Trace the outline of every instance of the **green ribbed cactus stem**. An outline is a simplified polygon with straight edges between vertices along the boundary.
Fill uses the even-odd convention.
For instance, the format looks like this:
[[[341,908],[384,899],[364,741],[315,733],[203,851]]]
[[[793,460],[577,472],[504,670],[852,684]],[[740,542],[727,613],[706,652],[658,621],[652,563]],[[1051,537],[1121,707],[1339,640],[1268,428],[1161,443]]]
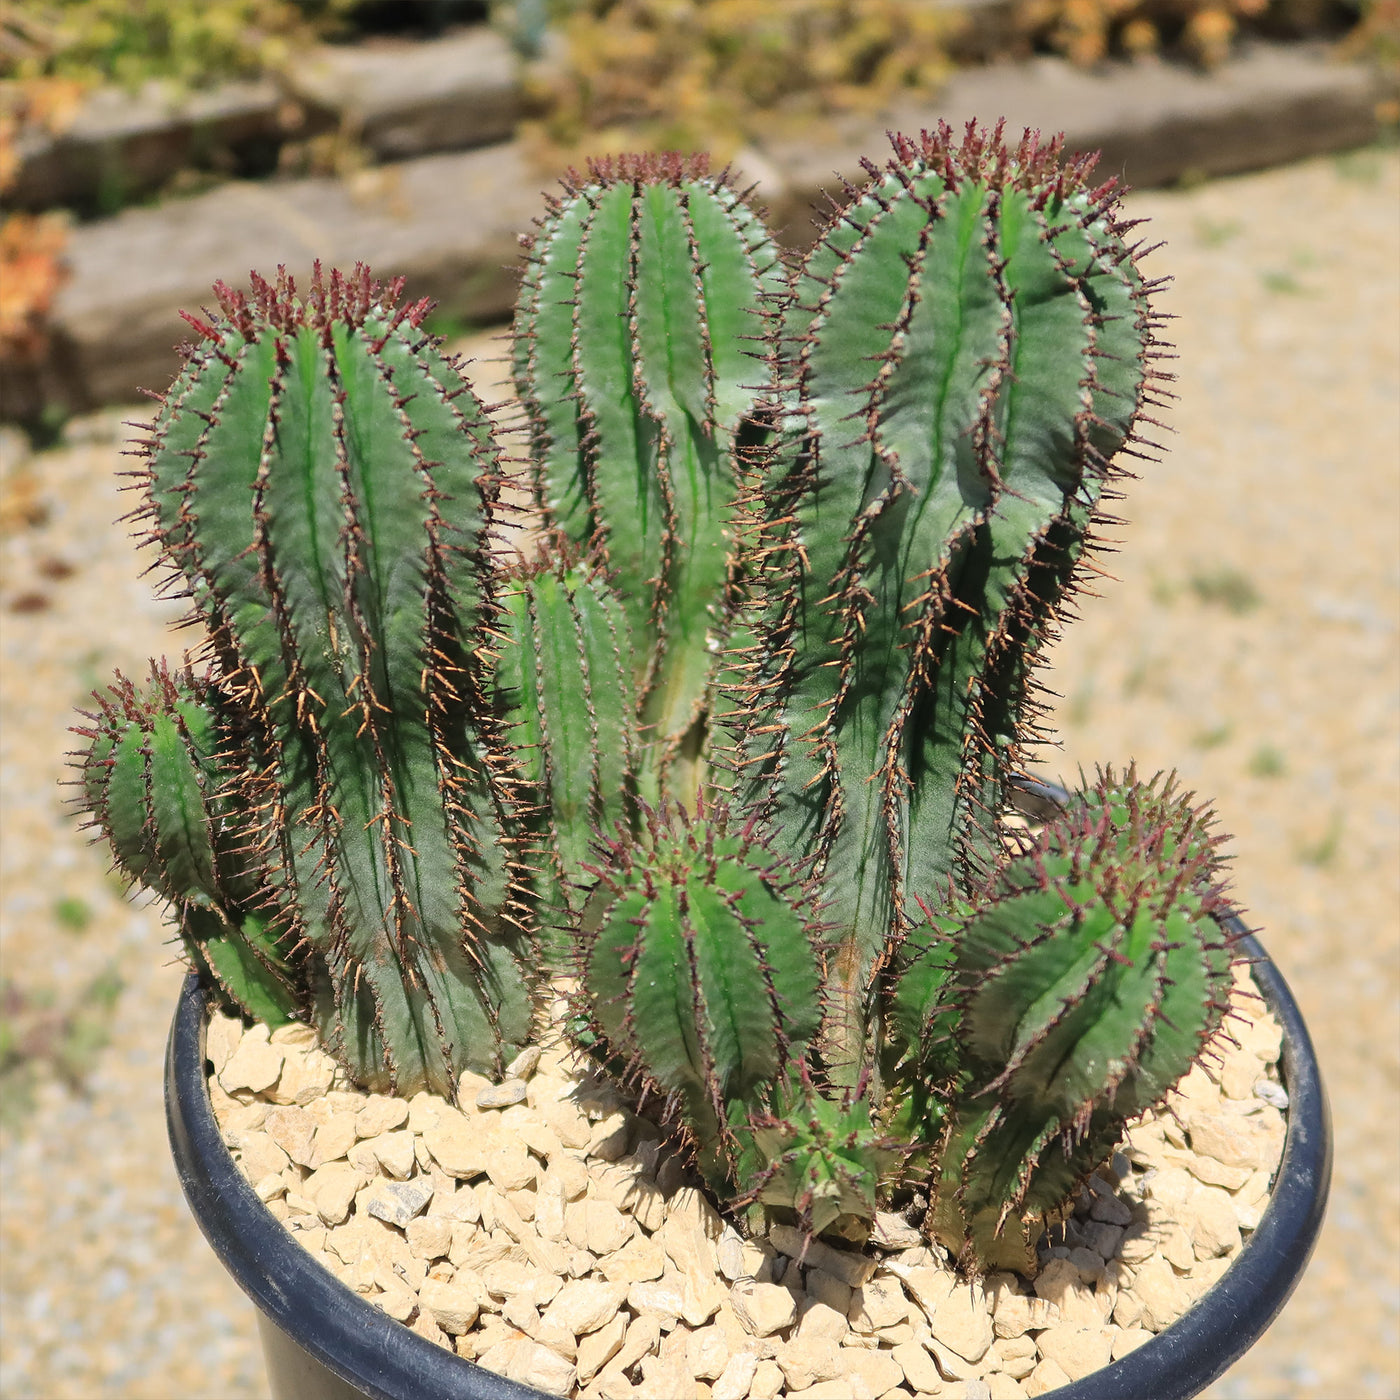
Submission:
[[[1219,921],[1234,912],[1224,892],[1220,846],[1209,812],[1178,792],[1171,777],[1139,783],[1131,769],[1121,780],[1109,770],[1044,828],[1029,850],[1006,865],[961,923],[949,992],[962,1068],[952,1101],[931,1223],[940,1238],[981,1267],[1035,1267],[1030,1247],[1036,1223],[1066,1209],[1081,1182],[1111,1151],[1128,1120],[1159,1102],[1199,1059],[1229,1010],[1234,942]]]
[[[690,804],[699,780],[700,722],[708,707],[711,672],[735,565],[733,527],[741,461],[759,434],[754,424],[767,376],[760,342],[766,300],[786,286],[783,265],[759,216],[698,157],[626,156],[590,163],[588,174],[571,178],[528,244],[529,263],[514,323],[516,383],[531,419],[536,496],[543,514],[580,547],[592,541],[603,550],[628,617],[641,720],[650,742],[641,777],[643,798],[655,806],[664,790]]]
[[[612,842],[596,875],[611,900],[581,949],[580,968],[589,1014],[612,1054],[680,1113],[696,1144],[700,1166],[712,1183],[727,1189],[732,1169],[730,1119],[761,1106],[764,1092],[815,1035],[820,1023],[819,966],[812,909],[806,890],[758,843],[751,828],[729,832],[723,810],[710,811],[702,803],[693,818],[673,809],[654,815],[642,842]]]
[[[112,849],[119,872],[171,902],[185,951],[227,1001],[274,1026],[287,1021],[298,1008],[299,974],[269,928],[256,873],[255,823],[238,790],[237,774],[219,731],[215,697],[207,679],[152,664],[149,686],[142,689],[120,674],[106,692],[94,692],[98,710],[84,713],[91,726],[74,731],[90,742],[78,757],[83,805]]]
[[[451,1095],[461,1069],[493,1070],[530,1032],[529,986],[517,923],[525,882],[503,824],[513,801],[509,762],[490,714],[484,663],[498,610],[488,558],[500,457],[481,403],[420,323],[427,304],[398,305],[399,284],[381,290],[365,270],[322,277],[319,268],[303,296],[284,273],[273,286],[255,277],[251,299],[218,285],[219,314],[190,321],[201,336],[166,399],[145,452],[150,529],[207,629],[223,693],[246,717],[251,755],[248,788],[268,862],[265,879],[279,937],[314,950],[324,974],[311,989],[312,1011],[326,1045],[362,1085],[408,1094],[426,1087]]]
[[[625,611],[607,581],[601,561],[590,555],[572,563],[569,544],[553,537],[542,547],[536,562],[514,575],[504,593],[496,693],[505,737],[519,758],[523,788],[540,811],[540,853],[536,861],[541,910],[557,932],[581,914],[591,880],[584,871],[595,832],[636,831],[639,817],[636,795],[636,712]]]
[[[764,804],[784,854],[815,857],[841,950],[831,970],[847,1001],[844,1024],[833,1026],[831,1054],[859,1074],[874,1027],[872,991],[891,948],[914,922],[911,883],[926,891],[983,876],[995,859],[995,813],[1038,714],[1029,675],[1083,556],[1097,504],[1154,385],[1152,316],[1111,185],[1090,188],[1087,160],[1060,163],[1060,145],[1028,135],[1017,145],[971,126],[959,143],[945,126],[918,139],[894,137],[894,157],[838,209],[798,274],[781,325],[782,434],[748,508],[770,562],[767,577],[744,623],[759,640],[738,696],[737,754],[747,799]]]
[[[943,1137],[947,1092],[957,1078],[956,1010],[950,994],[956,963],[956,935],[971,907],[954,894],[938,913],[919,901],[925,921],[910,930],[901,942],[890,973],[882,1057],[880,1123],[892,1138],[914,1145],[906,1164],[912,1174],[929,1167],[932,1147]]]

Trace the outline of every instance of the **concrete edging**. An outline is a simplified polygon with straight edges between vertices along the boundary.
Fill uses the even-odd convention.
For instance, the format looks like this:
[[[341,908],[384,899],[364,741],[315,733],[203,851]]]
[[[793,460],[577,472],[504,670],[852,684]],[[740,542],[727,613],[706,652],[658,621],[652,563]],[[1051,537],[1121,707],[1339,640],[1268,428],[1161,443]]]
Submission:
[[[134,208],[74,230],[69,252],[72,276],[55,301],[51,363],[23,380],[11,374],[0,412],[21,418],[46,401],[77,410],[133,399],[140,387],[163,389],[177,367],[178,310],[207,304],[214,279],[239,282],[251,267],[270,274],[281,262],[303,277],[317,256],[328,266],[365,261],[381,276],[404,275],[410,296],[430,295],[453,317],[481,324],[505,318],[514,299],[518,238],[541,209],[540,193],[553,176],[531,166],[520,142],[507,141],[474,150],[428,155],[379,166],[344,182],[328,178],[230,183],[205,194],[153,208]],[[1365,65],[1338,62],[1323,45],[1258,45],[1208,75],[1165,64],[1116,65],[1087,74],[1051,58],[959,72],[933,103],[904,105],[879,119],[844,123],[825,147],[776,142],[744,152],[736,162],[740,174],[754,182],[785,242],[796,247],[811,237],[807,210],[843,178],[860,178],[859,157],[880,158],[885,131],[1005,117],[1012,129],[1064,130],[1069,151],[1103,149],[1100,170],[1140,187],[1237,172],[1364,144],[1380,135],[1378,103],[1391,92]],[[404,129],[391,113],[384,130]]]

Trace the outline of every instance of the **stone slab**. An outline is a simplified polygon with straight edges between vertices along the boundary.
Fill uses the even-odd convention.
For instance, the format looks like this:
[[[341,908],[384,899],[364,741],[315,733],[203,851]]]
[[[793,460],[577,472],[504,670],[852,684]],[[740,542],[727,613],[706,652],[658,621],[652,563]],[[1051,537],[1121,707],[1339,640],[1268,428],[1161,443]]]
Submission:
[[[506,317],[514,299],[519,236],[542,210],[540,191],[553,181],[529,163],[519,142],[429,156],[373,168],[351,178],[234,183],[163,207],[132,209],[75,230],[70,245],[71,279],[55,301],[52,361],[44,370],[42,395],[76,409],[132,399],[139,387],[163,389],[177,366],[178,310],[207,304],[214,279],[239,282],[250,267],[271,274],[280,262],[304,276],[314,258],[343,267],[363,259],[381,276],[405,275],[410,296],[432,296],[449,313],[481,324]],[[938,101],[845,127],[824,147],[774,144],[739,158],[739,173],[755,180],[783,240],[796,247],[811,238],[811,209],[841,177],[860,178],[860,156],[880,157],[885,130],[1005,116],[1011,129],[1065,130],[1069,151],[1102,148],[1101,174],[1119,174],[1138,187],[1256,168],[1365,143],[1378,135],[1377,102],[1383,94],[1369,68],[1333,61],[1325,48],[1299,45],[1256,48],[1208,76],[1160,64],[1123,66],[1088,75],[1055,60],[964,72],[951,81]]]
[[[71,278],[55,300],[54,338],[69,378],[67,396],[75,407],[132,400],[141,388],[164,390],[179,364],[175,347],[184,337],[177,311],[211,304],[214,280],[245,286],[250,268],[270,276],[281,263],[302,279],[315,261],[348,268],[363,260],[380,276],[406,275],[408,296],[431,296],[449,313],[480,324],[506,317],[515,297],[519,236],[540,209],[543,180],[528,167],[515,143],[470,152],[427,157],[374,171],[350,183],[324,177],[286,182],[234,182],[192,199],[128,211],[74,231],[70,247]]]
[[[135,94],[115,87],[97,89],[81,104],[67,128],[58,134],[25,129],[16,138],[17,167],[13,184],[5,193],[6,206],[28,210],[72,205],[86,210],[112,207],[158,190],[178,170],[193,165],[240,169],[269,167],[284,136],[285,99],[271,80],[230,83],[173,99],[163,85],[152,81]]]
[[[468,149],[503,140],[512,135],[522,107],[517,60],[504,37],[484,25],[438,39],[414,43],[381,41],[340,48],[325,45],[286,75],[290,90],[313,111],[332,114],[377,161],[395,161],[439,151]]]
[[[935,101],[902,103],[878,120],[846,123],[838,140],[821,150],[797,142],[766,145],[755,164],[759,198],[768,204],[787,244],[799,245],[811,238],[808,211],[827,189],[839,189],[840,178],[861,179],[860,156],[883,157],[886,130],[918,131],[945,119],[957,129],[972,118],[985,123],[1004,117],[1012,134],[1026,128],[1065,133],[1067,152],[1102,151],[1097,174],[1118,176],[1136,189],[1166,185],[1189,179],[1238,173],[1366,144],[1379,136],[1378,101],[1387,94],[1369,66],[1336,61],[1325,44],[1258,45],[1209,73],[1158,61],[1114,64],[1086,72],[1057,57],[965,70],[951,78]]]

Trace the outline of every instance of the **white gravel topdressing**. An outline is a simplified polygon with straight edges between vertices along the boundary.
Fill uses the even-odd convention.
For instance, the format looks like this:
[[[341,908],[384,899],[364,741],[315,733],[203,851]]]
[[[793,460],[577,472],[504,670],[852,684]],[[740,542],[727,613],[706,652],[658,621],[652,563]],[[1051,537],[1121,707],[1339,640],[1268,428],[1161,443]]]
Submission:
[[[457,1107],[428,1092],[403,1100],[352,1090],[305,1026],[269,1031],[217,1014],[209,1026],[210,1092],[226,1144],[268,1208],[336,1278],[415,1331],[497,1372],[559,1396],[823,1400],[928,1396],[1009,1400],[1037,1396],[1107,1365],[1174,1321],[1224,1272],[1261,1215],[1283,1146],[1287,1097],[1276,1076],[1281,1033],[1239,969],[1229,1041],[1184,1080],[1167,1111],[1138,1120],[1111,1161],[1089,1184],[1033,1282],[1005,1272],[974,1283],[958,1280],[943,1249],[926,1243],[900,1216],[881,1216],[873,1245],[863,1252],[803,1242],[796,1231],[776,1225],[765,1239],[747,1239],[721,1216],[648,1122],[633,1115],[615,1089],[579,1072],[561,1045],[526,1050],[499,1085],[465,1077]]]

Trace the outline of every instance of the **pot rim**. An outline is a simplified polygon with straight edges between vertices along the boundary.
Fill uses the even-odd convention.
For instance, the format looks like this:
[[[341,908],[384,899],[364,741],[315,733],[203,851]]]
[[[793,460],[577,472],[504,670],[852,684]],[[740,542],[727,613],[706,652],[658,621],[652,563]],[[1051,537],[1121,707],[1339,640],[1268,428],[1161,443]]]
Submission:
[[[209,1004],[197,975],[189,974],[182,989],[168,1041],[165,1071],[167,1126],[181,1187],[198,1224],[220,1260],[263,1315],[337,1377],[377,1400],[546,1400],[542,1392],[506,1379],[448,1351],[385,1315],[326,1271],[272,1215],[236,1166],[214,1118],[204,1067]],[[1290,1098],[1284,1151],[1261,1222],[1224,1274],[1178,1321],[1117,1362],[1047,1394],[1044,1400],[1189,1400],[1222,1374],[1262,1336],[1289,1298],[1313,1251],[1324,1214],[1332,1168],[1330,1111],[1310,1038],[1291,990],[1256,938],[1236,918],[1226,925],[1239,937],[1263,999],[1283,1026],[1281,1077]],[[1040,784],[1030,795],[1054,801],[1057,790]]]
[[[387,1316],[324,1269],[265,1206],[234,1161],[214,1117],[205,1070],[210,1002],[196,973],[184,981],[167,1045],[165,1083],[167,1128],[181,1186],[194,1217],[217,1256],[263,1317],[334,1375],[374,1400],[545,1400],[542,1392],[509,1380],[454,1354]]]

